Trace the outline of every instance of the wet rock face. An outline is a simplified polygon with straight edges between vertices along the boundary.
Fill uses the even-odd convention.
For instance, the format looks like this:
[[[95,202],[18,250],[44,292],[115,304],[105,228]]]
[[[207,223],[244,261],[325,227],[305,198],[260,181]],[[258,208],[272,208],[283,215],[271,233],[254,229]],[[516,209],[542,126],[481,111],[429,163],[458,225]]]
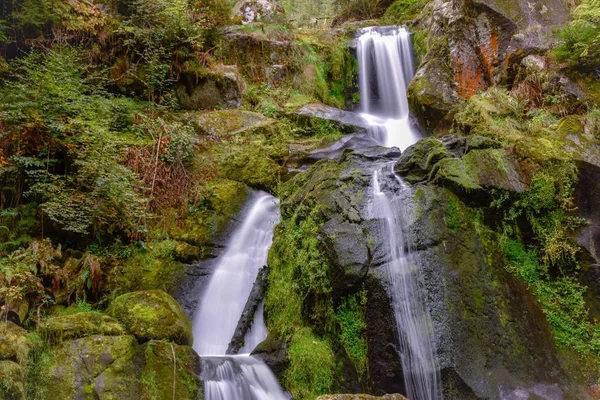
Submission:
[[[421,264],[424,286],[433,323],[443,381],[445,398],[456,399],[482,398],[489,399],[509,398],[519,390],[531,394],[548,389],[549,398],[570,398],[568,379],[563,373],[548,323],[537,302],[521,280],[509,274],[504,268],[506,264],[498,245],[498,236],[486,227],[474,228],[475,212],[446,189],[428,184],[418,186],[415,203],[417,217],[411,228]]]
[[[461,99],[466,99],[496,83],[511,77],[523,58],[531,54],[541,54],[550,48],[552,41],[549,30],[565,23],[568,19],[569,14],[560,0],[544,0],[533,2],[522,0],[516,1],[494,0],[435,0],[430,28],[431,48],[409,87],[409,99],[414,111],[425,126],[437,126],[441,120],[458,105]]]

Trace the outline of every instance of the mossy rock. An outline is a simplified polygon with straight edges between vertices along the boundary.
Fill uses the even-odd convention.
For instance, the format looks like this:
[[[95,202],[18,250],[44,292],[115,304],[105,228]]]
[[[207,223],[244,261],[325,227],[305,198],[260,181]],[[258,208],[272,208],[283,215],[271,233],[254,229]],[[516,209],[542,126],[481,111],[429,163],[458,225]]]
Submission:
[[[0,322],[0,360],[9,360],[18,361],[22,359],[27,351],[27,331],[20,327],[9,321],[9,322]]]
[[[167,257],[163,257],[155,254],[150,250],[142,251],[123,261],[118,267],[111,271],[107,280],[114,294],[125,293],[138,290],[149,290],[160,289],[165,291],[171,293],[184,276],[185,272],[185,267],[183,263],[173,259],[176,253]]]
[[[58,342],[69,339],[74,339],[94,335],[115,336],[122,335],[125,330],[114,318],[99,312],[85,312],[69,315],[52,317],[43,321],[40,325],[39,330],[42,334],[52,342]]]
[[[210,184],[209,192],[206,197],[207,209],[197,211],[186,218],[183,225],[174,227],[170,232],[172,237],[180,241],[196,246],[201,247],[212,243],[220,232],[225,228],[230,221],[241,208],[250,192],[250,188],[243,183],[227,179],[217,179]],[[199,256],[202,257],[201,251]]]
[[[212,71],[199,74],[194,72],[184,72],[180,74],[179,80],[175,86],[175,93],[181,108],[189,110],[208,109],[213,109],[218,106],[226,108],[234,108],[240,106],[243,87],[243,83],[235,67],[227,66],[221,66],[218,71]]]
[[[432,168],[438,161],[451,156],[439,139],[433,138],[426,138],[407,148],[401,156],[395,166],[395,171],[409,183],[416,183],[427,179]]]
[[[39,392],[47,392],[48,398],[57,399],[77,399],[93,398],[94,385],[93,380],[117,360],[135,351],[138,341],[132,336],[90,336],[83,338],[65,342],[51,349],[51,361],[42,366],[41,375],[46,377],[43,388],[39,388]]]
[[[185,242],[178,242],[175,248],[175,252],[174,256],[176,260],[185,263],[189,263],[193,262],[198,259],[199,259],[201,252],[200,248],[196,246],[191,245]]]
[[[209,135],[221,137],[246,137],[256,135],[264,135],[269,136],[275,132],[275,121],[261,114],[253,112],[241,110],[220,110],[201,114],[194,119],[194,124],[198,133],[204,135]]]
[[[22,367],[18,364],[14,362],[6,360],[0,361],[0,400],[26,400],[25,379],[25,373]]]
[[[178,345],[162,341],[151,341],[143,345],[139,346],[132,352],[117,360],[94,379],[94,391],[100,399],[113,400],[136,400],[142,398],[171,399],[175,392],[175,399],[190,400],[202,399],[202,383],[199,379],[200,373],[200,358],[191,347]],[[173,361],[173,352],[176,356]]]
[[[116,298],[109,307],[109,313],[119,320],[128,331],[137,337],[140,342],[144,342],[155,339],[160,340],[171,340],[176,343],[184,345],[191,345],[193,341],[191,322],[179,304],[173,298],[163,291],[159,290],[151,290],[128,293]]]
[[[278,164],[273,158],[269,157],[269,151],[268,147],[261,143],[255,143],[250,145],[246,145],[228,153],[223,154],[224,158],[217,175],[222,178],[241,182],[251,187],[264,190],[275,193],[277,188],[278,182],[286,177],[288,172],[286,168]]]

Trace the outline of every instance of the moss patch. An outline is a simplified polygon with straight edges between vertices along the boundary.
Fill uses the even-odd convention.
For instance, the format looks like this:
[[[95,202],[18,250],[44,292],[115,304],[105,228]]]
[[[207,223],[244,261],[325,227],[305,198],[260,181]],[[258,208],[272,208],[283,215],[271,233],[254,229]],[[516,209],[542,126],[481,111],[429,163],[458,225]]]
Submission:
[[[51,342],[59,342],[69,339],[74,339],[94,335],[117,336],[124,333],[124,329],[115,319],[103,314],[99,312],[84,312],[70,315],[51,317],[43,321],[39,328],[39,332],[47,338]]]

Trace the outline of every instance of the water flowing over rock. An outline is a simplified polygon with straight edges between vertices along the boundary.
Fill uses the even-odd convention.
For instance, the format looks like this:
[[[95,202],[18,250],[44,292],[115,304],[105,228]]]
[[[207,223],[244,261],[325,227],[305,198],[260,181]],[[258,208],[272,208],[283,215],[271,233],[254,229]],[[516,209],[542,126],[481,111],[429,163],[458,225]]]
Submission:
[[[231,341],[236,333],[240,318],[244,313],[249,298],[259,271],[266,263],[268,250],[272,242],[274,227],[279,218],[276,198],[263,192],[254,195],[247,215],[244,216],[244,221],[232,236],[224,252],[217,260],[210,280],[201,297],[200,304],[194,319],[195,350],[203,356],[202,377],[205,387],[205,398],[209,400],[234,400],[238,399],[259,400],[277,400],[286,398],[274,375],[260,359],[252,356],[225,356]],[[259,304],[253,313],[254,321],[249,331],[245,333],[244,346],[241,350],[249,353],[252,348],[267,337],[266,327],[262,318],[262,308]],[[260,286],[254,287],[260,292]]]

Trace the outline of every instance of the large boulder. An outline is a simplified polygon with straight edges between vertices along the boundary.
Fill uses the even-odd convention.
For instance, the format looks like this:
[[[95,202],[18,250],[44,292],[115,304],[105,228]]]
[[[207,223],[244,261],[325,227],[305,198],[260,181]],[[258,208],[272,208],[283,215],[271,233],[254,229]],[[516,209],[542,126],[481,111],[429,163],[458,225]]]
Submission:
[[[150,341],[117,360],[93,379],[94,394],[101,399],[136,400],[142,398],[196,400],[202,397],[202,384],[200,380],[201,366],[200,358],[192,348],[163,341]]]
[[[241,98],[243,90],[243,83],[237,72],[236,67],[225,66],[214,71],[199,73],[185,72],[181,73],[178,81],[175,87],[175,91],[180,107],[187,110],[194,110],[213,109],[218,106],[225,108],[233,108],[238,107],[241,103]]]
[[[317,103],[305,105],[293,114],[291,114],[292,119],[301,127],[311,132],[319,133],[329,124],[344,133],[357,133],[364,132],[369,128],[370,124],[358,113],[343,110]]]
[[[91,398],[111,400],[135,400],[143,398],[172,399],[195,400],[201,396],[202,384],[199,379],[200,373],[200,358],[191,347],[178,345],[170,342],[160,341],[150,341],[140,346],[133,336],[90,336],[85,338],[64,342],[50,349],[49,356],[40,366],[39,379],[36,383],[36,393],[40,398],[57,399],[84,399]]]
[[[27,331],[11,322],[0,322],[0,360],[8,360],[19,361],[23,360],[28,348],[27,343]]]
[[[73,339],[95,335],[116,336],[124,334],[125,329],[113,318],[99,312],[84,312],[70,315],[50,317],[42,322],[39,327],[39,331],[52,342],[59,342],[69,339]]]
[[[543,54],[552,46],[551,30],[568,21],[569,14],[561,0],[541,0],[533,3],[523,0],[508,2],[500,0],[435,0],[431,18],[429,36],[431,40],[430,50],[424,59],[408,89],[409,100],[414,111],[425,126],[433,127],[449,122],[448,114],[452,112],[462,99],[466,99],[492,85],[511,78],[518,68],[522,59],[531,54]]]
[[[254,22],[276,23],[285,21],[285,11],[282,5],[273,0],[240,0],[235,5],[232,10],[234,14],[242,19],[241,23],[245,25]]]
[[[119,320],[128,332],[132,334],[141,342],[145,342],[149,340],[170,340],[181,345],[191,345],[193,341],[191,322],[177,301],[162,290],[150,290],[128,293],[118,297],[109,305],[109,313]]]
[[[90,336],[83,338],[65,342],[52,348],[50,360],[42,365],[40,375],[46,378],[39,384],[38,393],[46,393],[46,398],[61,399],[69,399],[84,398],[94,392],[94,379],[120,358],[134,352],[137,345],[136,339],[132,336]]]
[[[248,138],[257,135],[272,135],[276,130],[275,121],[258,113],[242,110],[219,110],[198,115],[193,121],[198,133],[202,135],[216,136],[220,139],[243,138]]]

